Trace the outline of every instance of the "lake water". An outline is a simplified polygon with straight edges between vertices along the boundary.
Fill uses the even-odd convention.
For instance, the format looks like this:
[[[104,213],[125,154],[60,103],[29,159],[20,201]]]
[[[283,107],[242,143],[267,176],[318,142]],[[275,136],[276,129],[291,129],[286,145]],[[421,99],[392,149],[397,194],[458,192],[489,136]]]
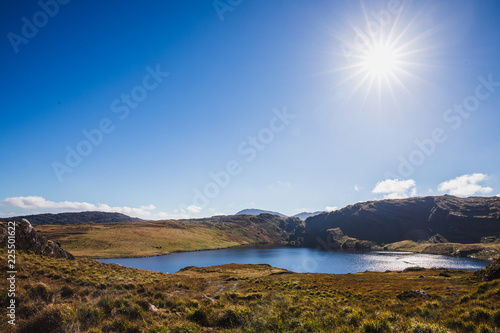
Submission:
[[[107,263],[116,263],[124,266],[160,272],[174,273],[187,266],[194,266],[203,267],[233,263],[246,264],[268,264],[274,267],[282,268],[296,272],[324,273],[343,274],[370,271],[402,270],[407,267],[418,266],[427,268],[440,267],[451,269],[478,270],[487,266],[488,262],[476,259],[452,257],[439,255],[421,254],[402,252],[374,251],[364,252],[333,251],[324,251],[308,248],[286,247],[237,247],[225,249],[189,252],[182,252],[153,257],[109,259],[100,259],[99,261]]]

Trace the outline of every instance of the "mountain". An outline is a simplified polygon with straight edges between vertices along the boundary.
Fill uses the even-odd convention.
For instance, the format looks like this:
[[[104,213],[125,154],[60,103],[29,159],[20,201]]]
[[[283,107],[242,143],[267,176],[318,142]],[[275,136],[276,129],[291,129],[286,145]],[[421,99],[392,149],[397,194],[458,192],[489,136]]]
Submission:
[[[269,211],[257,209],[245,209],[235,214],[238,215],[252,215],[269,214],[276,215],[282,217],[289,217],[285,215],[277,212]],[[292,216],[290,217],[295,217],[300,219],[304,221],[305,220],[309,217],[317,215],[323,213],[322,211],[316,211],[318,212],[311,213],[307,212],[303,212]]]
[[[47,238],[39,234],[33,227],[28,220],[24,219],[12,220],[8,223],[3,222],[0,226],[0,248],[12,248],[8,246],[14,245],[16,250],[32,251],[33,253],[56,258],[74,259],[74,256],[60,247],[58,243],[46,240]]]
[[[459,243],[479,243],[483,237],[497,238],[500,234],[500,197],[479,197],[461,198],[453,196],[442,196],[384,200],[358,203],[333,212],[326,212],[307,219],[304,234],[304,245],[311,246],[331,244],[346,236],[360,240],[384,244],[407,240],[427,240],[432,237]]]
[[[319,211],[311,213],[307,212],[303,212],[295,215],[292,217],[296,217],[302,220],[305,220],[310,217],[318,215],[324,212],[322,211]]]
[[[32,225],[63,224],[84,224],[103,223],[126,222],[144,221],[141,219],[132,217],[119,213],[97,212],[80,212],[76,213],[43,214],[42,214],[4,218],[0,218],[0,222],[5,222],[15,220],[28,219]]]
[[[245,209],[240,211],[235,215],[254,215],[267,214],[276,215],[282,217],[289,217],[285,215],[277,212],[263,210],[257,209]]]

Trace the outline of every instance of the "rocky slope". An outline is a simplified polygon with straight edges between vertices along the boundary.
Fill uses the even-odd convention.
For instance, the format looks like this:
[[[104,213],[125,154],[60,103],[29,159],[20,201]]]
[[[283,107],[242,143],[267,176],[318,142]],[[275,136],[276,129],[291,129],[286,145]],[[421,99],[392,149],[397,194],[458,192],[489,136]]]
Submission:
[[[26,219],[30,221],[32,225],[62,224],[82,224],[103,223],[126,222],[144,221],[138,218],[134,218],[120,213],[96,212],[77,212],[75,213],[43,214],[13,217],[0,219],[1,222],[5,222],[15,220]]]
[[[12,223],[2,223],[0,226],[0,248],[8,248],[9,243],[15,245],[16,250],[32,251],[33,253],[56,258],[74,259],[74,256],[70,253],[61,248],[59,244],[48,240],[43,236],[40,235],[33,227],[28,220],[24,219],[13,221],[15,225],[15,229],[13,229]],[[15,242],[9,240],[9,235],[15,232]]]
[[[184,220],[170,221],[169,227],[177,224],[182,225],[183,229],[195,226],[203,226],[207,228],[211,228],[215,227],[219,229],[221,234],[225,234],[228,238],[240,241],[244,239],[250,243],[279,243],[288,242],[293,244],[297,243],[299,244],[303,243],[302,236],[305,224],[304,221],[294,217],[281,217],[277,215],[266,213],[262,213],[258,215],[247,215],[249,214],[226,216],[217,216],[206,218]],[[231,237],[227,232],[230,231]]]
[[[348,237],[380,244],[384,244],[407,240],[421,241],[435,236],[434,239],[445,239],[450,242],[465,243],[478,243],[486,237],[496,239],[500,234],[500,197],[482,197],[460,198],[448,195],[432,197],[422,197],[393,200],[370,201],[348,206],[340,210],[321,214],[307,219],[304,234],[304,245],[315,246],[319,244],[328,244],[332,247],[338,247],[339,240]]]

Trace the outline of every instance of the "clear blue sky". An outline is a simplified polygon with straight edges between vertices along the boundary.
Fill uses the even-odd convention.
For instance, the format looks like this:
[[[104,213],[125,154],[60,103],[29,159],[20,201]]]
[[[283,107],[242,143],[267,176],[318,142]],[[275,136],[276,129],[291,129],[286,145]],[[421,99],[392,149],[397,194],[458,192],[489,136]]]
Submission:
[[[251,1],[85,1],[41,0],[42,5],[36,1],[3,1],[0,5],[1,44],[0,189],[0,215],[89,210],[118,211],[145,218],[161,218],[231,214],[245,208],[262,208],[292,215],[304,210],[317,211],[374,199],[443,194],[492,196],[500,194],[500,3],[496,1],[307,1],[303,0]]]

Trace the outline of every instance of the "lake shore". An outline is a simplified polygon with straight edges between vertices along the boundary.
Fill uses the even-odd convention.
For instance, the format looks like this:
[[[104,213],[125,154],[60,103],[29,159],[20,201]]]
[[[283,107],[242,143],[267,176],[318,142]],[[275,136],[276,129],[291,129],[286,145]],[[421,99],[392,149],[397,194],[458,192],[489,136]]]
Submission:
[[[182,252],[223,249],[238,246],[257,246],[261,244],[274,244],[284,246],[288,245],[277,237],[263,237],[262,235],[266,230],[261,229],[257,230],[241,228],[237,230],[231,225],[223,227],[206,224],[199,224],[181,225],[177,223],[159,221],[145,222],[111,223],[84,225],[47,225],[35,226],[40,233],[49,239],[59,242],[62,246],[76,257],[93,259],[130,258],[159,256],[177,252]],[[471,244],[418,242],[405,240],[389,244],[373,246],[370,250],[379,250],[400,251],[474,258],[490,261],[500,256],[500,244],[492,243],[481,243]]]

